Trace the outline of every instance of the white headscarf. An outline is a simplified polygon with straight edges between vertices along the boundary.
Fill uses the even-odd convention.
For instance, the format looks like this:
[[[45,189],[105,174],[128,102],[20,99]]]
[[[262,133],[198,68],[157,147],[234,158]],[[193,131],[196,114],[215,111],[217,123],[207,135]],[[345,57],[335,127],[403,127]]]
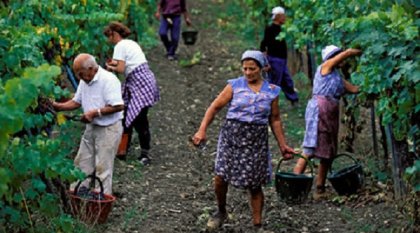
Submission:
[[[285,14],[285,11],[283,7],[277,6],[278,7],[274,7],[272,10],[272,19],[274,19],[277,14]]]
[[[325,47],[322,50],[322,57],[323,61],[325,61],[327,60],[337,53],[342,51],[342,49],[334,45],[329,45]]]
[[[245,60],[245,59],[249,58],[253,59],[257,61],[261,67],[265,67],[267,64],[267,59],[266,59],[264,54],[261,52],[257,50],[246,50],[242,55],[241,61]]]

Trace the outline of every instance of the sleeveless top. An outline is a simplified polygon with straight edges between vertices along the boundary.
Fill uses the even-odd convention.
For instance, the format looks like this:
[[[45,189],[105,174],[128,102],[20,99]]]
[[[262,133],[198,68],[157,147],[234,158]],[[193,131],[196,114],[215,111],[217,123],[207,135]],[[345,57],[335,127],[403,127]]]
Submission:
[[[271,113],[271,105],[273,100],[278,97],[280,91],[280,87],[268,83],[268,81],[264,80],[261,88],[258,93],[254,92],[248,85],[246,78],[243,76],[235,79],[228,80],[228,83],[232,86],[233,92],[233,96],[228,108],[227,114],[226,118],[240,121],[245,122],[259,124],[267,124],[269,121],[269,117]]]

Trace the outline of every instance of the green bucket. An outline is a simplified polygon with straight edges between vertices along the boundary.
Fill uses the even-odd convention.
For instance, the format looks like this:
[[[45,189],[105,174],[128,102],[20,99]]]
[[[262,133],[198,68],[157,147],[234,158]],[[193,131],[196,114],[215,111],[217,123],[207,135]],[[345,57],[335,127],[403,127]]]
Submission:
[[[295,155],[294,156],[306,159],[309,166],[311,170],[311,175],[299,174],[295,174],[291,172],[284,172],[280,171],[280,165],[284,159],[281,159],[278,164],[275,174],[275,185],[279,200],[283,201],[289,204],[296,204],[304,202],[307,198],[310,191],[312,187],[312,184],[314,179],[313,166],[312,162],[308,160],[304,157],[300,155]]]
[[[363,169],[361,163],[357,160],[349,153],[343,153],[337,155],[334,160],[333,163],[337,161],[337,159],[341,157],[345,157],[350,158],[354,163],[343,168],[336,170],[331,170],[331,171],[327,178],[330,182],[335,190],[339,195],[346,195],[355,194],[362,186],[364,182],[364,176]]]

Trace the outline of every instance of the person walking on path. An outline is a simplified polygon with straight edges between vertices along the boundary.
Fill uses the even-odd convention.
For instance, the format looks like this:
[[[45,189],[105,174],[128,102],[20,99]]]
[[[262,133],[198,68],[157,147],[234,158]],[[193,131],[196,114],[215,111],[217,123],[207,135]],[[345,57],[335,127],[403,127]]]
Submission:
[[[121,84],[117,77],[112,73],[107,71],[98,65],[92,55],[83,53],[78,55],[74,61],[73,67],[76,77],[81,80],[77,89],[75,95],[72,99],[62,103],[52,102],[54,109],[58,111],[64,111],[73,110],[82,107],[83,113],[81,121],[86,123],[86,127],[80,143],[79,149],[74,162],[76,167],[79,167],[87,176],[96,171],[96,175],[102,181],[105,194],[112,194],[112,182],[114,162],[115,155],[120,141],[123,129],[121,121],[123,117],[123,113],[124,105],[121,93]],[[89,187],[87,180],[82,183],[82,186]],[[72,188],[75,188],[73,183]]]
[[[140,162],[144,165],[150,164],[150,159],[149,154],[151,137],[149,128],[148,113],[149,108],[160,100],[160,94],[154,74],[150,69],[144,53],[138,43],[127,38],[131,33],[130,29],[121,23],[117,22],[111,22],[104,30],[104,34],[112,44],[115,44],[112,60],[106,63],[107,69],[111,71],[124,74],[126,78],[123,84],[122,89],[123,98],[126,106],[124,113],[124,133],[129,134],[128,144],[130,143],[133,126],[138,133],[141,149],[141,153],[138,158]]]
[[[226,119],[221,129],[218,142],[217,154],[215,162],[215,172],[214,183],[218,209],[209,220],[207,224],[208,228],[213,229],[220,227],[227,217],[226,198],[229,184],[235,187],[249,190],[252,213],[253,225],[260,229],[262,225],[262,213],[264,201],[262,186],[268,183],[271,175],[271,158],[268,145],[268,124],[270,125],[282,154],[284,158],[291,158],[291,154],[296,152],[286,144],[278,104],[279,87],[268,83],[262,76],[262,68],[266,65],[264,54],[259,51],[249,50],[244,52],[241,59],[243,76],[229,80],[226,86],[208,108],[198,130],[191,139],[196,146],[206,141],[206,130],[216,115],[224,106],[228,105]]]
[[[187,8],[186,4],[186,0],[160,0],[157,6],[157,10],[155,16],[159,21],[160,19],[159,35],[165,47],[167,53],[166,55],[168,60],[176,60],[177,58],[175,53],[177,49],[180,37],[181,27],[181,15],[184,14],[184,19],[187,25],[190,26],[191,22]],[[168,36],[170,30],[170,40]]]
[[[268,78],[270,83],[280,86],[286,97],[290,102],[291,100],[292,105],[298,102],[298,96],[294,88],[294,83],[289,72],[287,65],[287,45],[285,40],[283,39],[280,40],[276,39],[278,37],[282,30],[281,26],[285,23],[286,17],[284,8],[278,6],[272,9],[272,24],[266,27],[264,32],[264,36],[261,42],[260,46],[260,50],[266,54],[269,64],[270,69],[268,73]]]
[[[323,62],[317,69],[315,74],[312,97],[308,102],[305,115],[306,126],[306,130],[303,143],[303,155],[307,158],[315,157],[320,159],[320,164],[316,181],[316,191],[314,195],[314,199],[320,199],[326,197],[325,184],[327,173],[330,168],[332,161],[337,153],[337,148],[339,121],[339,100],[342,95],[346,93],[358,93],[360,87],[353,85],[342,77],[338,71],[344,64],[346,59],[361,54],[361,50],[355,49],[349,49],[343,50],[335,45],[328,45],[322,51],[322,56]],[[306,169],[306,160],[300,157],[294,169],[294,173],[301,174]]]

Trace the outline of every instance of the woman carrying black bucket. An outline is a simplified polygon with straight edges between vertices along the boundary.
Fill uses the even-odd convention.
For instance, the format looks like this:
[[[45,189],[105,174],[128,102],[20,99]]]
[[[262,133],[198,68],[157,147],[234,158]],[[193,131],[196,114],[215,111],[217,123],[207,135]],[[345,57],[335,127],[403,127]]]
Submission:
[[[226,119],[221,129],[218,142],[217,155],[215,163],[215,172],[214,183],[218,209],[208,221],[207,228],[214,229],[220,227],[227,217],[226,198],[229,183],[235,187],[249,190],[250,196],[250,203],[252,210],[253,223],[256,228],[260,229],[262,225],[262,212],[264,201],[262,186],[268,182],[271,174],[271,160],[268,147],[268,124],[270,125],[284,158],[289,159],[295,151],[287,145],[283,132],[278,103],[279,87],[268,83],[262,76],[262,69],[266,64],[266,59],[260,51],[249,51],[243,53],[241,61],[242,65],[243,76],[229,80],[226,86],[207,110],[198,130],[192,139],[194,144],[198,145],[206,140],[206,130],[218,112],[225,106],[229,105]]]
[[[344,65],[346,59],[361,54],[361,50],[355,49],[350,49],[344,50],[333,45],[328,45],[322,51],[322,56],[323,62],[317,69],[314,79],[312,98],[308,102],[305,115],[306,127],[305,135],[303,145],[303,153],[305,157],[310,158],[314,156],[320,159],[320,164],[316,181],[316,191],[314,195],[314,199],[326,198],[325,184],[327,173],[331,165],[333,159],[337,153],[337,146],[339,119],[339,99],[345,92],[352,93],[358,93],[359,87],[354,85],[342,78],[338,70]],[[294,169],[294,173],[302,174],[306,167],[306,160],[300,157]]]

